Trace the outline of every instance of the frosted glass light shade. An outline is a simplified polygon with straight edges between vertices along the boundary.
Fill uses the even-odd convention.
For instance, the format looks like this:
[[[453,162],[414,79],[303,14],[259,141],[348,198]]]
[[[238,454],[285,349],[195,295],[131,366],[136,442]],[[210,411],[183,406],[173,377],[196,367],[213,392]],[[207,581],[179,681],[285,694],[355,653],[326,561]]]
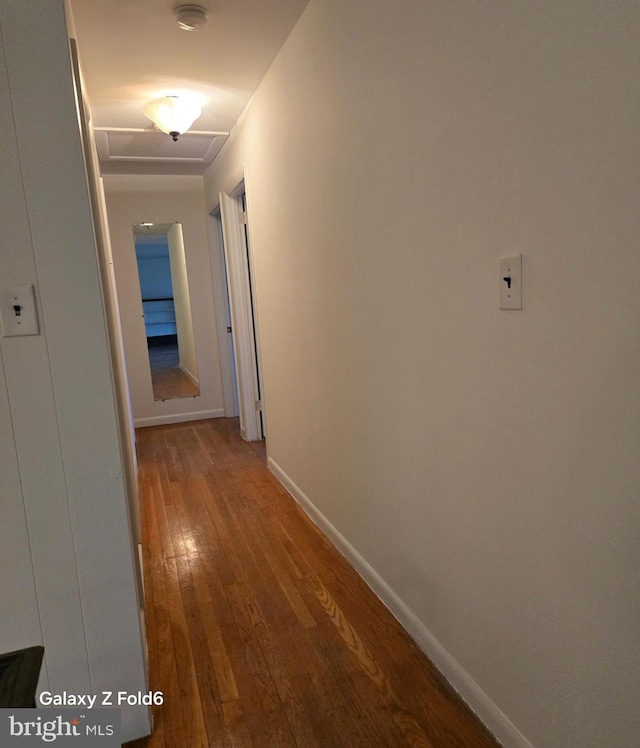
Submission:
[[[178,136],[188,130],[196,119],[201,115],[201,108],[195,103],[173,96],[167,96],[150,101],[143,106],[143,113],[162,131],[172,136],[175,142]]]

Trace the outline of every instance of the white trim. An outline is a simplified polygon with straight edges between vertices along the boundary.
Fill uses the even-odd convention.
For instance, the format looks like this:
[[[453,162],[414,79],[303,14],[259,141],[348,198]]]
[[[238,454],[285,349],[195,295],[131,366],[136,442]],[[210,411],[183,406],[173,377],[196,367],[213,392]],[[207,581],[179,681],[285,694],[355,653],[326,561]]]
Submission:
[[[160,161],[173,162],[177,161],[184,162],[191,162],[200,164],[205,163],[211,163],[206,161],[205,157],[188,157],[180,156],[176,157],[162,156],[132,156],[128,155],[124,156],[112,155],[109,153],[107,158],[111,161],[133,161],[137,162],[156,161]]]
[[[222,235],[221,215],[218,207],[209,216],[208,222],[211,266],[212,270],[216,324],[223,390],[223,394],[225,417],[238,417],[237,391],[235,378],[232,334],[228,332],[227,328],[232,326],[229,309],[229,301]]]
[[[251,221],[252,211],[250,207],[249,192],[247,185],[247,167],[244,168],[245,177],[242,185],[245,201],[245,208],[246,242],[245,246],[251,278],[251,286],[254,332],[255,336],[256,374],[260,394],[261,432],[263,437],[267,438],[267,418],[265,402],[265,391],[263,373],[262,355],[257,284],[257,276],[255,269],[252,239],[253,234]]]
[[[199,388],[200,386],[199,379],[186,367],[181,363],[179,363],[179,368],[195,385]]]
[[[219,196],[230,305],[237,379],[241,437],[247,441],[255,441],[262,439],[260,415],[254,405],[259,398],[258,389],[256,352],[247,255],[243,238],[244,228],[240,222],[238,199],[221,192]]]
[[[135,419],[134,425],[136,428],[177,423],[214,418],[224,417],[224,409],[215,409],[211,410],[154,416]]]
[[[226,194],[232,197],[237,197],[242,194],[245,182],[245,167],[244,164],[237,167],[226,180],[222,187],[222,191]]]
[[[314,523],[318,526],[350,563],[419,646],[449,683],[502,745],[511,748],[534,748],[502,711],[428,629],[412,610],[392,589],[279,466],[272,458],[268,457],[268,468],[276,477]]]
[[[142,585],[141,604],[140,606],[143,614],[145,606],[146,598],[144,583],[144,573],[143,552],[143,548],[142,543],[137,543],[137,554],[139,563],[140,573]],[[146,627],[141,630],[146,631]],[[145,635],[145,645],[147,644]]]
[[[95,127],[94,125],[93,130],[99,132],[111,132],[134,133],[161,133],[162,131],[153,127],[149,128],[138,128],[116,127]],[[222,136],[229,136],[229,131],[207,131],[189,130],[179,135],[182,138],[189,135]]]

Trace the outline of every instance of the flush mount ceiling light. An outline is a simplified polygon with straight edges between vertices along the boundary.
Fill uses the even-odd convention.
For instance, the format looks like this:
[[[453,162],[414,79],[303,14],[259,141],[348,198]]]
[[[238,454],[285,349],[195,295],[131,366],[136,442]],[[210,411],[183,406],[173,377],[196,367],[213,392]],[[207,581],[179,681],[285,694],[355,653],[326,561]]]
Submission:
[[[201,114],[201,108],[193,102],[174,96],[167,96],[150,101],[143,106],[143,112],[156,126],[160,130],[168,134],[176,141],[179,135],[187,131],[193,123]]]
[[[206,10],[199,5],[187,4],[176,7],[174,12],[178,25],[182,30],[189,31],[197,30],[206,26],[208,18]]]

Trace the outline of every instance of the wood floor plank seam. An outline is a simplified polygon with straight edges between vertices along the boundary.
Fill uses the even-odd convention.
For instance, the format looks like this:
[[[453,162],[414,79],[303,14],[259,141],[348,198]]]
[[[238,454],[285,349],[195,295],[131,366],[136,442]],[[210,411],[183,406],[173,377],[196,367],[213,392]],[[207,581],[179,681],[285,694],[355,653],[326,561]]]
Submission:
[[[267,469],[264,444],[242,441],[237,419],[218,419],[140,428],[137,439],[150,689],[164,692],[164,704],[152,707],[156,728],[151,736],[128,744],[131,748],[398,748],[499,748],[498,744],[463,703],[378,598]]]

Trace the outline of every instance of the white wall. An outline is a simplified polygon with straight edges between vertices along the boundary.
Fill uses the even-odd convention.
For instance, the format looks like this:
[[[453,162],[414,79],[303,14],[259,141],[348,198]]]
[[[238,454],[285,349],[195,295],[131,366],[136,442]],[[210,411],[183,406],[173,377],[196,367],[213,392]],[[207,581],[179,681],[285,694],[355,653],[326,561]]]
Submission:
[[[0,528],[0,577],[3,593],[0,597],[0,653],[43,643],[43,634],[40,623],[35,577],[29,542],[24,490],[21,484],[14,419],[20,416],[19,403],[11,403],[9,399],[9,377],[17,375],[24,362],[30,359],[32,363],[43,361],[46,354],[40,338],[0,338],[0,466],[2,521]],[[1,283],[26,283],[34,278],[33,256],[14,251],[29,239],[25,232],[27,219],[24,195],[15,188],[20,179],[20,166],[10,106],[1,106],[0,111],[0,126],[5,135],[0,141],[0,158],[3,165],[3,177],[0,181],[0,224],[2,228]],[[0,34],[0,100],[9,102],[10,90],[2,37]],[[42,682],[46,688],[49,682],[44,668]],[[17,356],[16,364],[12,367],[12,360]],[[0,25],[4,22],[0,15]]]
[[[537,3],[497,0],[481,3],[366,0],[312,0],[226,145],[204,178],[209,211],[245,168],[262,345],[270,464],[302,501],[307,496],[369,578],[505,745],[545,748],[631,748],[640,744],[637,695],[640,691],[639,633],[640,395],[639,109],[640,6],[634,2]],[[498,256],[524,254],[524,310],[498,311]]]
[[[24,586],[14,595],[1,595],[0,651],[44,643],[45,663],[40,688],[86,694],[108,690],[146,690],[146,676],[126,494],[122,478],[123,466],[91,210],[78,125],[62,1],[29,5],[17,0],[0,0],[0,93],[2,118],[0,208],[3,231],[1,283],[35,285],[41,332],[35,337],[0,338],[3,371],[0,377],[2,522],[0,526],[0,547],[10,550],[10,560],[1,566],[3,593],[14,591],[18,582]],[[147,708],[125,708],[122,713],[124,738],[131,739],[149,731]]]
[[[224,411],[215,317],[208,236],[202,176],[151,176],[107,175],[104,179],[108,216],[125,349],[128,377],[135,422],[138,427],[165,422],[222,416]],[[200,391],[200,397],[175,399],[155,402],[153,396],[135,254],[132,224],[146,221],[160,223],[178,222],[182,225],[192,313],[192,321]]]

